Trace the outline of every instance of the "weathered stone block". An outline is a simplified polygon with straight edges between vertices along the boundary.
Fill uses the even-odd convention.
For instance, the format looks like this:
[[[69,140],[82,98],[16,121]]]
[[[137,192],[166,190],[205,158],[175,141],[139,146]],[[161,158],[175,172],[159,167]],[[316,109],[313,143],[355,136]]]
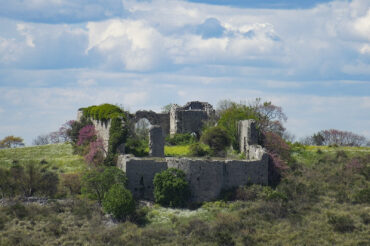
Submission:
[[[149,155],[152,157],[164,157],[164,141],[162,133],[162,129],[161,126],[155,125],[156,126],[152,126],[149,131]]]

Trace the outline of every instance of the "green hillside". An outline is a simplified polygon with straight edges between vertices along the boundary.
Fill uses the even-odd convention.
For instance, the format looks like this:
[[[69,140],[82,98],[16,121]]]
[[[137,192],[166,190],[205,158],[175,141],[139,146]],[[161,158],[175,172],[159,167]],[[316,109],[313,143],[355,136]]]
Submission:
[[[185,209],[169,209],[157,205],[151,206],[141,205],[129,221],[112,224],[93,201],[81,199],[77,196],[72,200],[60,200],[47,206],[27,205],[0,206],[0,245],[357,245],[361,246],[370,245],[370,148],[340,147],[320,147],[296,145],[292,147],[292,159],[279,185],[275,188],[252,185],[225,192],[219,201],[208,202],[193,210]],[[82,158],[72,154],[72,148],[67,144],[0,150],[0,164],[9,166],[13,160],[23,161],[44,159],[62,171],[82,170],[83,166]]]
[[[10,167],[12,163],[17,162],[24,163],[28,161],[34,161],[38,162],[45,161],[49,164],[51,168],[60,172],[64,172],[66,173],[71,172],[80,171],[84,169],[86,165],[84,162],[83,157],[73,154],[73,149],[71,145],[67,143],[60,144],[55,144],[39,146],[26,147],[22,148],[0,149],[0,167]]]

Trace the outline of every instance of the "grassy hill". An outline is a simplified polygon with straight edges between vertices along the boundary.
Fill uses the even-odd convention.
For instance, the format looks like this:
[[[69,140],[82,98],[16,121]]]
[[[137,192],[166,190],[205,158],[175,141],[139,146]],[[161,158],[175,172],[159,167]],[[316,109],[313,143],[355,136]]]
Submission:
[[[99,207],[87,200],[62,201],[53,203],[47,206],[31,205],[17,205],[0,207],[0,245],[364,245],[370,245],[370,148],[295,146],[292,151],[293,158],[280,183],[275,189],[254,185],[225,192],[222,200],[205,203],[196,210],[163,208],[159,206],[141,206],[135,216],[131,218],[131,222],[109,223]],[[13,160],[40,160],[44,159],[64,171],[80,170],[83,166],[81,158],[72,154],[72,148],[68,145],[64,144],[8,150],[0,150],[0,165],[11,165]]]
[[[66,173],[71,172],[82,171],[86,165],[82,157],[78,155],[73,155],[73,149],[71,145],[67,143],[60,144],[53,144],[49,145],[37,146],[18,148],[4,149],[0,149],[0,167],[10,167],[14,162],[18,162],[23,163],[29,161],[34,161],[38,162],[45,161],[51,166],[51,168],[60,172],[64,172]]]

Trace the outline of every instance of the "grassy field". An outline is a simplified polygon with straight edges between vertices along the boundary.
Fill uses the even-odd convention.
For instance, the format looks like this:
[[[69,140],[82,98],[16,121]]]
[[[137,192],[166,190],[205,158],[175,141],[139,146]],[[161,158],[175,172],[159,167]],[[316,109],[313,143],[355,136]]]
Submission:
[[[190,153],[190,145],[180,145],[178,146],[165,146],[164,150],[165,156],[188,156]]]
[[[84,162],[83,157],[73,154],[73,149],[71,145],[67,143],[61,144],[55,144],[39,146],[28,147],[20,148],[4,149],[0,149],[0,167],[10,167],[13,162],[17,162],[23,163],[29,161],[37,161],[35,162],[45,161],[49,164],[51,168],[60,172],[68,173],[71,172],[82,171],[87,166]]]
[[[209,202],[194,210],[165,208],[157,205],[139,207],[137,214],[129,221],[110,224],[100,208],[93,202],[85,200],[58,201],[47,206],[31,205],[17,205],[0,207],[0,245],[277,245],[349,245],[366,246],[370,244],[370,148],[297,146],[293,148],[292,159],[279,185],[274,189],[257,185],[241,187],[234,191],[234,199]],[[34,147],[41,148],[39,153],[34,155],[26,148],[0,151],[1,165],[8,165],[15,157],[26,160],[32,158],[39,160],[44,159],[51,161],[66,157],[66,161],[60,161],[60,165],[69,163],[74,158],[82,162],[81,158],[72,155],[71,148],[67,145]]]

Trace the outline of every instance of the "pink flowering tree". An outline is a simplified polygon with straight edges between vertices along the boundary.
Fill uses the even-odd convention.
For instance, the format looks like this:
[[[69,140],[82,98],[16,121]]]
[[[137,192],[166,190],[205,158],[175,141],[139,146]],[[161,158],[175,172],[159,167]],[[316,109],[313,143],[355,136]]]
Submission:
[[[97,138],[95,141],[91,142],[90,143],[89,147],[89,151],[84,157],[86,162],[91,165],[96,167],[102,163],[103,163],[104,159],[104,153],[105,153],[103,141],[101,138]]]
[[[88,125],[84,127],[79,131],[79,136],[77,144],[79,146],[86,144],[93,141],[96,137],[96,133],[95,128],[93,125]]]

